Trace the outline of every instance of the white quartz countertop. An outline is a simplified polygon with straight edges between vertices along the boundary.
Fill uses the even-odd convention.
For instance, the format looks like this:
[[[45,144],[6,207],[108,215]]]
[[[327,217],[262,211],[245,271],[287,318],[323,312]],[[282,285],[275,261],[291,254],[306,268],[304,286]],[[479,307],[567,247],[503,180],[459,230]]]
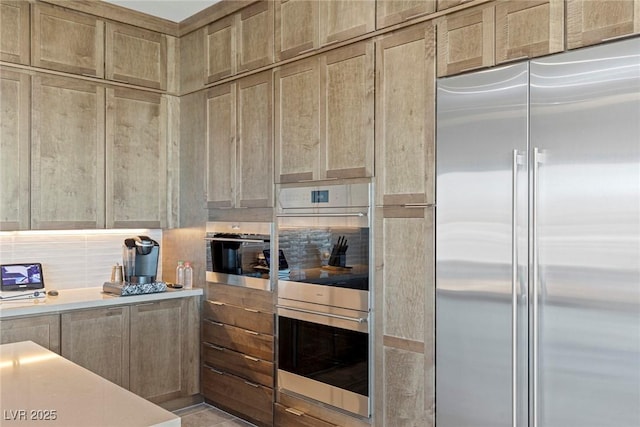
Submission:
[[[35,298],[30,300],[0,301],[0,320],[14,317],[47,314],[52,314],[64,311],[91,308],[164,300],[169,299],[203,295],[203,290],[199,288],[175,290],[169,289],[165,292],[121,297],[103,292],[101,287],[60,290],[58,296],[46,296],[46,298]]]
[[[0,425],[7,426],[87,426],[140,427],[144,426],[181,427],[180,417],[120,387],[44,348],[30,341],[15,343],[0,345]]]

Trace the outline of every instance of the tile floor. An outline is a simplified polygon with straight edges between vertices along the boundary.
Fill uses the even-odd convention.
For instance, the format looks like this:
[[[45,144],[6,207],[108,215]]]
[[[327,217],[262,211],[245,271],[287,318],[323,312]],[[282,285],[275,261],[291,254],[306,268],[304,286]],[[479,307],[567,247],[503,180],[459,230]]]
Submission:
[[[175,414],[181,417],[181,423],[182,427],[253,427],[254,425],[205,403],[202,403],[197,405],[175,411]]]

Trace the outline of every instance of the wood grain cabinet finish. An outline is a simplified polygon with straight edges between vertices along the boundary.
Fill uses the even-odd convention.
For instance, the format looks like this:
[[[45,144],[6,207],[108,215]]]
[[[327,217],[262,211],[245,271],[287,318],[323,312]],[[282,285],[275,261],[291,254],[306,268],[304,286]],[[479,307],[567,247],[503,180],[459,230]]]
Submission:
[[[400,24],[406,21],[435,12],[436,10],[436,0],[376,0],[376,29],[384,28],[393,25]],[[439,7],[442,0],[437,2]]]
[[[331,426],[350,427],[371,427],[370,421],[360,418],[354,417],[325,405],[321,405],[305,399],[296,397],[292,395],[282,392],[278,392],[276,397],[275,412],[274,417],[276,426],[280,427],[295,426],[327,427]],[[398,425],[412,425],[399,423]]]
[[[319,45],[320,47],[346,40],[374,31],[375,27],[376,4],[375,0],[344,0],[342,1],[320,1],[318,6],[319,20]]]
[[[496,63],[503,63],[508,61],[535,57],[562,51],[564,47],[564,0],[534,0],[532,1],[500,1],[496,3],[495,10],[496,31],[495,42],[495,49]]]
[[[495,4],[490,4],[456,12],[438,19],[437,26],[438,77],[459,73],[466,71],[495,65],[494,49],[495,41]]]
[[[106,79],[163,90],[167,89],[167,40],[165,35],[152,31],[128,25],[108,22],[106,26],[105,47]]]
[[[272,312],[264,312],[257,309],[232,305],[221,301],[209,300],[204,302],[203,311],[203,317],[212,321],[226,324],[268,335],[272,335],[274,330],[274,316]]]
[[[2,187],[0,194],[0,231],[30,229],[30,210],[29,205],[30,183],[30,113],[31,91],[30,75],[27,73],[12,71],[6,68],[0,68],[0,180]]]
[[[61,314],[61,355],[67,359],[79,365],[124,388],[129,388],[129,307],[125,306],[75,311]]]
[[[237,64],[238,72],[253,70],[274,63],[274,2],[271,0],[262,0],[254,4],[243,9],[236,14],[237,38]]]
[[[437,10],[440,11],[466,3],[471,1],[473,0],[437,0]]]
[[[275,406],[274,416],[275,424],[280,427],[339,427],[336,425],[312,416],[302,411],[284,406],[280,404],[276,403]]]
[[[3,0],[0,4],[0,60],[5,61],[28,65],[30,62],[30,11],[29,2],[23,1],[13,1]]]
[[[207,60],[204,49],[207,31],[206,26],[183,36],[179,38],[180,72],[180,85],[179,94],[184,95],[202,89],[207,82],[206,79],[206,64]]]
[[[384,425],[433,425],[435,405],[435,384],[433,376],[435,339],[434,333],[435,305],[434,244],[434,207],[421,208],[411,207],[386,206],[377,208],[375,229],[376,237],[376,248],[375,310],[377,314],[375,322],[376,341],[376,378],[375,389],[384,391],[376,395],[376,418]],[[407,247],[411,248],[410,252],[405,251]]]
[[[205,318],[203,321],[203,340],[209,343],[265,360],[273,360],[274,352],[273,334],[263,334],[247,329],[241,328],[218,322]]]
[[[32,83],[32,142],[31,165],[31,225],[33,229],[104,228],[105,220],[105,190],[104,139],[105,89],[100,85],[77,79],[34,75]]]
[[[130,307],[131,315],[130,338],[131,342],[130,363],[130,390],[135,393],[155,403],[159,403],[173,399],[190,396],[199,392],[199,353],[197,344],[199,339],[199,297],[190,297],[137,304]]]
[[[104,22],[96,17],[89,15],[38,2],[32,4],[31,25],[31,64],[36,67],[96,77],[104,77]]]
[[[383,38],[377,43],[376,66],[376,140],[375,144],[376,160],[376,205],[384,205],[429,204],[434,202],[435,105],[435,31],[432,23],[428,22],[413,28],[403,30]]]
[[[165,98],[160,94],[131,89],[117,88],[108,88],[106,92],[107,111],[106,116],[106,228],[165,228],[167,224],[167,142],[166,129],[167,115]]]
[[[567,48],[572,49],[595,44],[620,37],[640,33],[640,0],[607,0],[601,1],[579,0],[566,0],[567,16]]]
[[[318,34],[319,30],[318,7],[320,2],[311,0],[276,0],[275,5],[275,39],[276,59],[279,61],[291,58],[297,55],[308,52],[318,48],[319,38]]]
[[[270,361],[264,360],[225,348],[211,343],[205,342],[202,347],[203,364],[207,366],[246,379],[251,382],[273,388],[274,384],[274,363]]]
[[[235,17],[232,15],[214,22],[208,26],[205,35],[205,49],[207,61],[206,66],[206,79],[207,83],[211,83],[226,77],[233,76],[236,72],[236,52],[235,48],[236,44],[236,36]]]
[[[56,353],[60,354],[60,316],[57,314],[21,318],[0,320],[0,344],[11,343],[25,341],[32,341]]]

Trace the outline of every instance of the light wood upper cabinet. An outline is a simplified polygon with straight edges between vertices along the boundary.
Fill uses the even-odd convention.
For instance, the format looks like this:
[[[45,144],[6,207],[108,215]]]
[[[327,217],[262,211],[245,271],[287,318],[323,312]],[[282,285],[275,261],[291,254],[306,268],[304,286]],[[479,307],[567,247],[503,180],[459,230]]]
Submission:
[[[251,70],[274,63],[274,2],[269,0],[256,3],[243,9],[237,13],[237,50],[238,72]]]
[[[600,42],[640,32],[640,0],[610,0],[598,1],[576,0],[567,0],[567,47],[571,49],[596,44]]]
[[[159,94],[132,89],[116,88],[108,88],[107,92],[106,135],[106,228],[166,228],[167,222],[167,139],[166,133],[167,111],[165,98]]]
[[[97,77],[104,77],[104,22],[93,16],[68,10],[38,2],[32,4],[31,39],[31,64],[36,67],[40,67],[60,71]]]
[[[60,317],[57,313],[50,315],[46,315],[3,320],[0,320],[0,344],[20,342],[30,340],[56,353],[60,354]]]
[[[439,11],[466,3],[471,1],[473,0],[437,0],[437,10]]]
[[[0,182],[2,186],[0,193],[0,230],[20,230],[29,229],[30,223],[29,203],[30,161],[30,102],[31,90],[30,75],[26,73],[11,71],[5,68],[0,68]]]
[[[30,19],[29,2],[23,1],[11,1],[3,0],[0,4],[0,60],[23,64],[29,64],[30,60]]]
[[[236,54],[235,16],[232,15],[216,21],[208,26],[205,35],[205,46],[207,57],[206,71],[207,83],[211,83],[228,76],[236,74],[236,62],[235,58]]]
[[[67,359],[79,365],[124,388],[129,388],[129,308],[125,306],[76,311],[61,314],[61,355]]]
[[[207,92],[207,172],[207,202],[208,208],[229,208],[234,207],[235,193],[236,142],[236,97],[235,82],[214,87]]]
[[[302,53],[316,49],[318,47],[319,39],[318,33],[319,29],[318,10],[318,6],[320,2],[311,0],[276,0],[275,9],[275,44],[277,60],[282,60],[290,58]]]
[[[499,1],[495,7],[496,32],[495,49],[496,63],[501,63],[512,60],[535,57],[562,51],[564,47],[564,0],[534,0],[532,1]]]
[[[189,396],[199,392],[199,349],[198,345],[200,336],[199,327],[199,297],[190,297],[138,304],[130,306],[130,339],[133,344],[130,348],[130,390],[135,393],[153,402],[158,403],[181,397]]]
[[[151,31],[127,25],[108,22],[106,26],[105,44],[106,48],[105,58],[106,66],[106,79],[113,80],[163,90],[167,88],[167,40],[165,35]]]
[[[32,142],[31,165],[31,224],[33,229],[103,228],[105,223],[104,203],[105,195],[104,136],[105,94],[102,86],[90,82],[68,78],[37,75],[32,78]]]
[[[376,160],[376,204],[383,205],[424,204],[434,202],[435,112],[435,29],[430,21],[415,27],[398,32],[383,38],[377,42],[376,67],[376,140],[375,144]]]
[[[275,168],[276,181],[281,183],[317,180],[322,179],[319,175],[320,163],[320,77],[319,62],[317,56],[287,65],[275,71],[275,156],[276,161]]]
[[[336,1],[319,1],[319,45],[322,46],[352,38],[375,30],[375,9],[376,5],[375,0],[340,0]]]
[[[322,74],[321,115],[321,138],[323,150],[322,157],[323,166],[320,172],[320,178],[352,178],[373,176],[374,156],[374,88],[375,80],[374,65],[374,47],[372,42],[365,42],[332,51],[320,57]]]
[[[436,0],[377,0],[376,3],[376,27],[378,29],[401,23],[409,20],[415,18],[435,12],[436,8]]]
[[[454,13],[439,19],[437,24],[438,38],[437,36],[438,77],[454,74],[469,70],[495,65],[494,49],[495,31],[495,5],[491,4]]]
[[[205,57],[204,43],[206,38],[204,38],[208,28],[204,27],[179,38],[180,60],[180,94],[185,94],[194,91],[202,89],[206,82]]]

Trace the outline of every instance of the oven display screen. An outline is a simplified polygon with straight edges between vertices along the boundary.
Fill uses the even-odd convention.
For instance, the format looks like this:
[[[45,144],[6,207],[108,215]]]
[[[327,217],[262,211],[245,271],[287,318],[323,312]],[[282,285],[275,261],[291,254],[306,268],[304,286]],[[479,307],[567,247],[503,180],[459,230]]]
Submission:
[[[369,396],[368,375],[368,334],[285,317],[279,315],[279,369],[280,369],[365,396]]]
[[[315,190],[311,191],[311,203],[328,203],[329,201],[329,190]]]

